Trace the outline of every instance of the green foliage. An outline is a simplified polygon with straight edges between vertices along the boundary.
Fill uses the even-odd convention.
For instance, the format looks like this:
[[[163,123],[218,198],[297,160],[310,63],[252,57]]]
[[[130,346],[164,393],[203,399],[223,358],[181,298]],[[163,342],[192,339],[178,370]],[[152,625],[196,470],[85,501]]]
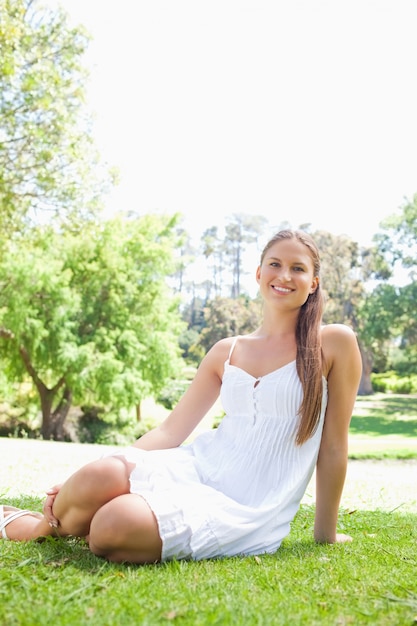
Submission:
[[[405,350],[398,346],[393,346],[391,350],[390,357],[390,364],[392,369],[397,372],[398,375],[403,375],[407,376],[413,374],[417,374],[417,361],[415,353],[417,346],[414,346],[414,350],[408,349],[406,348]]]
[[[265,229],[267,221],[265,217],[260,215],[252,215],[241,213],[235,213],[227,218],[224,235],[220,233],[217,225],[210,227],[203,232],[201,239],[201,252],[204,257],[211,276],[206,282],[206,300],[210,299],[212,292],[215,298],[223,296],[225,292],[226,280],[228,283],[230,298],[240,297],[242,293],[241,284],[241,278],[244,272],[242,265],[242,260],[248,245],[257,241]]]
[[[166,408],[172,410],[178,402],[187,389],[190,383],[188,380],[172,380],[166,383],[164,388],[159,394],[157,398],[157,402]]]
[[[19,381],[29,374],[39,394],[43,415],[43,437],[55,436],[53,425],[53,402],[61,423],[64,409],[68,410],[71,402],[107,405],[111,408],[135,406],[146,396],[159,392],[180,367],[177,338],[182,329],[177,302],[170,293],[165,279],[174,269],[173,253],[176,241],[174,229],[176,218],[149,215],[130,220],[119,218],[97,225],[89,223],[81,233],[56,232],[46,227],[36,229],[18,243],[10,242],[0,260],[0,353],[8,378]]]
[[[214,416],[212,424],[212,428],[218,428],[225,415],[224,411],[223,411],[218,414],[219,415]]]
[[[324,323],[345,323],[352,327],[358,336],[364,364],[361,393],[372,393],[370,375],[373,369],[380,371],[393,366],[391,358],[395,344],[401,352],[402,371],[415,371],[417,367],[417,318],[415,314],[415,303],[417,299],[417,287],[414,278],[409,285],[400,287],[386,282],[392,275],[394,259],[402,261],[407,267],[411,267],[411,259],[417,256],[415,249],[415,224],[417,220],[417,195],[412,203],[408,203],[396,217],[382,224],[390,233],[375,238],[375,245],[361,249],[356,242],[343,235],[337,236],[323,230],[311,233],[319,246],[322,263],[322,285],[326,298]],[[219,297],[224,290],[224,279],[232,267],[236,277],[242,269],[237,266],[242,260],[239,253],[242,231],[239,219],[231,219],[227,229],[226,241],[220,237],[217,226],[210,227],[203,233],[201,249],[213,278],[200,286],[205,289],[205,297],[193,294],[192,300],[184,310],[184,318],[189,328],[200,332],[200,341],[191,345],[187,344],[187,358],[194,357],[196,364],[208,348],[220,338],[241,332],[250,332],[259,323],[260,315],[253,325],[244,321],[239,304],[228,303],[228,299]],[[302,229],[310,231],[309,225],[303,225]],[[213,290],[217,297],[209,298]],[[249,240],[253,231],[248,231]]]
[[[325,323],[347,323],[355,329],[357,324],[355,310],[363,295],[363,285],[360,279],[358,271],[360,265],[359,250],[358,244],[345,235],[337,236],[325,231],[317,231],[311,234],[319,247],[322,267],[321,271],[322,285],[326,298],[326,306],[324,318]]]
[[[381,223],[382,232],[377,234],[374,239],[379,249],[392,267],[399,260],[404,267],[411,269],[417,265],[417,193],[412,199],[407,201],[398,211],[387,218]]]
[[[404,269],[408,270],[409,283],[400,287],[386,284],[380,285],[368,296],[358,312],[361,322],[360,334],[367,346],[376,354],[383,355],[376,364],[378,369],[386,369],[388,363],[386,358],[391,340],[397,338],[401,339],[399,346],[403,353],[402,364],[408,363],[408,372],[415,371],[417,366],[417,320],[415,312],[415,304],[417,296],[417,284],[415,280],[415,268],[417,264],[417,194],[395,213],[381,223],[382,230],[374,236],[375,253],[379,259],[379,269],[383,266],[391,268],[391,272],[400,265]]]
[[[195,332],[200,333],[202,329],[205,325],[204,316],[204,308],[208,298],[203,299],[203,298],[193,295],[190,301],[185,303],[185,305],[183,308],[183,318],[187,323],[188,328]]]
[[[193,347],[198,343],[199,339],[199,334],[195,329],[189,328],[182,333],[179,338],[179,345],[182,351],[182,356],[188,361],[195,363],[199,363],[200,359],[196,357],[193,351]]]
[[[49,539],[41,543],[1,542],[0,620],[3,624],[34,626],[40,624],[63,626],[88,623],[92,626],[118,624],[152,626],[176,622],[185,626],[204,626],[211,624],[230,626],[289,626],[295,624],[314,626],[332,626],[344,624],[388,626],[413,623],[417,612],[416,559],[417,515],[374,511],[341,511],[340,530],[355,537],[352,544],[318,545],[312,541],[313,507],[303,506],[295,518],[290,535],[275,554],[255,557],[240,557],[198,562],[174,561],[160,565],[136,566],[109,563],[92,555],[82,540]],[[32,508],[41,502],[23,498],[13,504]]]
[[[399,299],[399,289],[393,285],[389,284],[380,284],[369,294],[367,294],[363,301],[360,309],[361,331],[361,336],[367,345],[372,345],[373,342],[378,343],[385,341],[389,338],[399,333],[399,317],[401,313],[401,309]]]
[[[362,344],[373,354],[372,365],[374,369],[383,370],[389,366],[389,358],[393,339],[401,334],[401,319],[402,311],[398,288],[390,284],[378,284],[371,293],[367,293],[357,307],[358,331]]]
[[[240,298],[217,298],[207,303],[204,313],[206,326],[202,331],[200,335],[200,344],[204,349],[205,352],[219,340],[223,338],[254,331],[259,325],[261,318],[261,303],[257,300],[250,300],[241,296]]]
[[[378,284],[372,292],[366,295],[358,309],[360,339],[373,351],[375,356],[374,369],[382,370],[387,368],[392,350],[393,340],[397,339],[402,352],[402,359],[408,361],[408,371],[417,365],[417,319],[415,315],[415,304],[417,296],[417,282],[399,288],[390,284]]]
[[[119,446],[127,446],[132,445],[132,442],[156,426],[157,422],[150,418],[136,422],[131,416],[127,415],[123,417],[121,410],[114,415],[105,412],[99,408],[95,407],[83,407],[83,414],[78,421],[77,428],[77,435],[80,443],[92,443]]]
[[[377,392],[387,393],[404,394],[417,393],[417,375],[405,376],[401,376],[392,370],[388,372],[380,373],[373,373],[371,376],[373,388]]]
[[[417,368],[417,317],[416,313],[417,291],[417,283],[414,279],[411,283],[400,288],[399,298],[401,305],[401,316],[400,320],[401,336],[401,347],[403,348],[405,357],[414,365],[414,368]]]
[[[14,384],[8,380],[3,369],[0,369],[0,437],[31,438],[35,438],[39,437],[38,400],[30,383]]]
[[[126,445],[132,445],[132,442],[156,427],[159,422],[152,418],[146,418],[136,423],[133,429],[133,436],[130,440]]]
[[[1,121],[0,144],[0,228],[4,235],[20,229],[26,217],[38,218],[43,212],[62,221],[94,212],[110,177],[101,166],[92,142],[91,121],[84,104],[86,76],[82,61],[90,40],[83,28],[71,28],[64,13],[59,9],[51,10],[42,6],[35,0],[0,0],[0,117]]]

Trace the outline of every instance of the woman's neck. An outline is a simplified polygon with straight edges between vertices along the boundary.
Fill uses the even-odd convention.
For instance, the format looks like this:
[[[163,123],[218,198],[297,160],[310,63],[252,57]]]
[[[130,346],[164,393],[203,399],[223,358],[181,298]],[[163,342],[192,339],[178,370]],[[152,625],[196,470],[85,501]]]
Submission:
[[[274,314],[270,312],[266,312],[260,326],[254,334],[259,335],[257,336],[295,337],[296,328],[298,316],[298,311],[294,313],[292,312],[284,315],[281,311],[279,314]]]

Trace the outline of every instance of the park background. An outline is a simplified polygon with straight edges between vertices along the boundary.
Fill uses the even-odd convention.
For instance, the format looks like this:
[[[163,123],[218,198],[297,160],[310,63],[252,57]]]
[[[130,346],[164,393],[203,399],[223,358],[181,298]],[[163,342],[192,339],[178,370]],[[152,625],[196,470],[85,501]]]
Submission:
[[[323,251],[323,280],[328,302],[325,322],[349,323],[358,335],[365,371],[352,422],[349,470],[340,526],[355,537],[353,546],[331,549],[310,543],[315,485],[309,488],[288,542],[276,556],[219,563],[171,565],[157,569],[106,565],[89,557],[82,543],[62,542],[18,546],[2,542],[0,618],[7,624],[68,623],[272,623],[411,623],[417,612],[415,565],[417,335],[415,270],[417,263],[416,88],[412,80],[416,55],[414,2],[220,2],[100,2],[65,1],[63,14],[56,2],[0,1],[0,362],[1,481],[3,501],[39,509],[50,477],[63,478],[80,462],[94,458],[107,446],[125,445],[164,416],[187,385],[205,350],[221,336],[252,330],[260,315],[253,275],[263,244],[279,226],[301,227],[314,235]],[[218,405],[201,427],[214,427],[223,415]]]

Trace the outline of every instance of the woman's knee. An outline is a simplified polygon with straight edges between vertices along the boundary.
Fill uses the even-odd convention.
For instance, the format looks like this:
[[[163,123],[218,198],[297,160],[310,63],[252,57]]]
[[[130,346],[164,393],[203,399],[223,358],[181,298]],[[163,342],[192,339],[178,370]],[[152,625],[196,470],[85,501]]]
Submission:
[[[146,502],[136,495],[129,494],[117,498],[100,508],[92,519],[88,541],[90,549],[95,555],[104,557],[112,561],[126,561],[136,563],[146,563],[160,561],[162,545],[157,523],[153,514]]]
[[[91,551],[99,556],[104,554],[109,550],[114,549],[119,543],[123,543],[123,533],[117,518],[112,512],[112,508],[105,503],[95,514],[91,522],[88,540],[89,546]]]
[[[109,457],[93,462],[83,467],[70,477],[63,485],[56,497],[52,507],[53,514],[63,527],[66,526],[68,534],[74,534],[76,528],[78,533],[86,534],[89,530],[91,520],[95,513],[104,505],[118,496],[129,493],[130,488],[129,481],[129,476],[132,469],[123,457]]]
[[[107,457],[91,463],[83,467],[73,476],[77,483],[77,491],[80,497],[85,491],[88,495],[92,492],[99,493],[104,490],[111,493],[112,497],[129,492],[129,476],[133,468],[133,464],[128,464],[124,457],[118,456]]]

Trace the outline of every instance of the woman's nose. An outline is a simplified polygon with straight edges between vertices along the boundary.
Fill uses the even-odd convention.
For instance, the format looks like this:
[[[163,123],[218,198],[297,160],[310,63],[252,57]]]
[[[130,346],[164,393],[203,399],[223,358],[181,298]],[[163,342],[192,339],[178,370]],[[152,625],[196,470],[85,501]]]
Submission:
[[[279,276],[281,280],[285,281],[289,281],[291,277],[290,274],[289,268],[284,266],[280,268]]]

